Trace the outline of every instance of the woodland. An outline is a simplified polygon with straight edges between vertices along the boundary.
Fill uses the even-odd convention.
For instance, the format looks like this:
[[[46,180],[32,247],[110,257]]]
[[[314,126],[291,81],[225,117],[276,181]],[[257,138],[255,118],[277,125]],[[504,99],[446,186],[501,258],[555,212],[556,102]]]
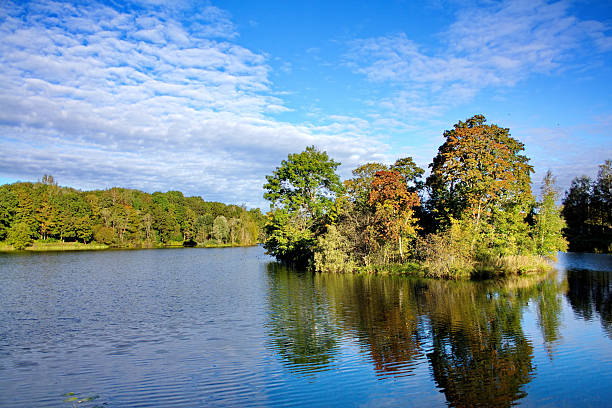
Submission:
[[[83,191],[58,186],[53,177],[46,174],[39,183],[21,182],[0,186],[0,241],[4,241],[4,247],[10,249],[92,249],[114,247],[146,248],[169,246],[221,246],[254,245],[259,241],[265,218],[258,209],[248,210],[244,207],[204,201],[201,197],[185,197],[180,191],[156,192],[149,194],[138,190],[119,188],[91,191]]]

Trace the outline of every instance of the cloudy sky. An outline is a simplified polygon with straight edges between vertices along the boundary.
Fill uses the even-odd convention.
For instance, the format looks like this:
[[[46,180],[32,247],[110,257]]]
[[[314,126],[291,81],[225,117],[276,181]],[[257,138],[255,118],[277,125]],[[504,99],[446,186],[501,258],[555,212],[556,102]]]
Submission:
[[[575,175],[595,175],[599,164],[612,157],[612,2],[608,1],[425,1],[233,1],[143,0],[138,1],[14,2],[0,0],[0,182],[35,181],[50,173],[62,184],[82,189],[99,189],[117,186],[153,191],[178,190],[210,200],[264,207],[262,187],[265,177],[289,154],[314,144],[342,163],[340,174],[347,178],[354,167],[369,161],[393,162],[398,157],[411,156],[425,168],[441,145],[443,130],[475,114],[484,114],[490,122],[510,129],[512,135],[523,142],[535,168],[534,187],[550,168],[564,190]]]

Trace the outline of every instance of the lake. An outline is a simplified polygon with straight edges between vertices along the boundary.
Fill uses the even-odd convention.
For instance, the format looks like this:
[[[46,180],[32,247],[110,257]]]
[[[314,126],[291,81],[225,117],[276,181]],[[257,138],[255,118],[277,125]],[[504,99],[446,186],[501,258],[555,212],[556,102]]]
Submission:
[[[207,249],[203,248],[46,253],[0,253],[0,407],[300,406],[546,406],[611,406],[612,401],[612,256],[590,254],[560,254],[556,271],[544,276],[489,282],[448,282],[399,277],[312,274],[288,269],[273,262],[260,247]]]

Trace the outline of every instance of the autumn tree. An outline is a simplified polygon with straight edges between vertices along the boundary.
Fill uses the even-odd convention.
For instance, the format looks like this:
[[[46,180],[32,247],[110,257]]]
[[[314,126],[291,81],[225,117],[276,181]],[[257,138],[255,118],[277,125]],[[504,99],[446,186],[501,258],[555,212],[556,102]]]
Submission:
[[[390,240],[397,241],[401,259],[404,259],[402,237],[411,236],[415,236],[417,227],[414,215],[414,207],[419,205],[419,199],[416,192],[408,192],[404,177],[398,171],[380,171],[375,173],[371,185],[369,197],[369,203],[374,209],[376,224],[376,229],[380,238],[384,240]]]
[[[351,202],[355,204],[358,210],[370,209],[368,203],[372,182],[376,173],[380,171],[385,171],[390,170],[388,166],[381,163],[371,162],[360,166],[353,170],[352,171],[353,178],[344,181],[344,185],[347,196]]]
[[[431,165],[431,173],[426,182],[430,197],[428,205],[436,217],[442,229],[448,227],[452,219],[467,221],[477,237],[480,232],[483,223],[490,223],[496,212],[503,212],[517,206],[524,206],[531,201],[530,176],[533,170],[528,163],[529,159],[523,155],[524,145],[510,136],[509,129],[487,124],[484,116],[477,115],[463,122],[459,121],[452,130],[444,131],[445,141],[440,147]],[[518,212],[526,213],[526,209]]]

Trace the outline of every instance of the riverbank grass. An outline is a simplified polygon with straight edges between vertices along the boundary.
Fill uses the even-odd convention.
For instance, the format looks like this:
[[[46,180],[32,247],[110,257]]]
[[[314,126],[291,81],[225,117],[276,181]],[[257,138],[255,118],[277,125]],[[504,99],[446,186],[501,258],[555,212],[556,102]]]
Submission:
[[[77,242],[44,242],[36,241],[31,245],[23,249],[26,251],[36,252],[55,251],[68,251],[91,250],[98,250],[109,249],[108,245],[93,243],[86,244]],[[11,245],[3,241],[0,245],[0,252],[12,252],[17,250]]]
[[[412,276],[430,278],[438,278],[454,280],[461,279],[486,279],[512,276],[533,275],[548,272],[553,269],[552,263],[545,257],[534,255],[511,255],[509,256],[493,256],[471,262],[450,258],[445,261],[439,259],[433,264],[427,261],[410,261],[403,263],[394,263],[382,265],[373,265],[357,268],[356,273],[404,276]]]

